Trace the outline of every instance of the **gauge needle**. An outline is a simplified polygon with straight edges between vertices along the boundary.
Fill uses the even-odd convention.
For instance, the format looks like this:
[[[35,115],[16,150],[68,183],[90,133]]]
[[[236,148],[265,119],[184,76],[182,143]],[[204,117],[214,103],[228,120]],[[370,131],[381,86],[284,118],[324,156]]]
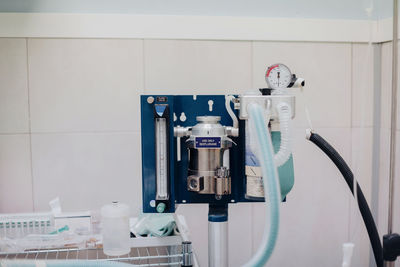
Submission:
[[[280,72],[277,72],[278,82],[278,88],[279,86],[279,85],[280,81],[279,83],[280,77]]]

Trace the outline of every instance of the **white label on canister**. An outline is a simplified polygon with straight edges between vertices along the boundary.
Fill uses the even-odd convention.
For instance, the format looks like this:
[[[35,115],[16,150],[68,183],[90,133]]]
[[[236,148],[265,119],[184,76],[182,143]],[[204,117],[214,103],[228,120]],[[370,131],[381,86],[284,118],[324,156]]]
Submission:
[[[246,195],[252,197],[264,197],[264,191],[262,179],[262,172],[261,167],[257,166],[250,166],[246,165],[245,167],[246,181]]]
[[[262,176],[262,172],[261,167],[257,166],[250,166],[246,165],[245,168],[245,172],[246,176],[256,176],[260,177]]]
[[[262,177],[256,176],[247,176],[246,188],[247,188],[246,192],[248,196],[255,197],[264,197],[264,190],[263,186]]]

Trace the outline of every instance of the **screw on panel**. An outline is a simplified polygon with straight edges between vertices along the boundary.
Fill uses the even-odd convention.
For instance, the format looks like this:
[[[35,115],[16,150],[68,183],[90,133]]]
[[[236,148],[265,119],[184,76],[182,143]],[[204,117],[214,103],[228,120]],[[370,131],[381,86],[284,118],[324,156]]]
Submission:
[[[213,110],[213,104],[214,104],[213,100],[209,100],[208,103],[209,107],[209,111],[212,112]]]
[[[182,112],[180,118],[180,119],[182,122],[186,121],[187,117],[186,119],[186,116],[184,112]]]
[[[155,103],[154,102],[154,97],[151,96],[147,98],[148,105],[149,104]]]

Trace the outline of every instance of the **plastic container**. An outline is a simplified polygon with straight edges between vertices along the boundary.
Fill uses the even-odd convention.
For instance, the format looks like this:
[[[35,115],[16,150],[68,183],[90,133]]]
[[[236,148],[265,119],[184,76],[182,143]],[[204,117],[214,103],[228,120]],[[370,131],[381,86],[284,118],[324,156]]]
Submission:
[[[109,256],[119,256],[124,255],[129,253],[131,248],[130,245],[130,239],[129,216],[129,209],[128,205],[121,203],[115,201],[110,204],[103,206],[101,210],[102,222],[103,248],[103,253]]]
[[[54,225],[54,217],[52,213],[17,213],[15,214],[0,214],[0,239],[9,239],[22,238],[30,234],[47,234],[55,230]]]

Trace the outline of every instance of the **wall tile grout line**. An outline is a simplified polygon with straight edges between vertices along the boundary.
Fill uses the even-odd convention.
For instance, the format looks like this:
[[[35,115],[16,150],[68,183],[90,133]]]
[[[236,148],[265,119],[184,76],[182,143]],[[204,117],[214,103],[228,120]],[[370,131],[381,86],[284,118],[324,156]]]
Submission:
[[[381,77],[382,63],[381,61],[382,57],[382,45],[380,44],[374,46],[373,55],[373,96],[374,101],[373,106],[373,140],[372,161],[371,198],[371,211],[376,222],[378,224],[379,208],[379,187],[380,162],[381,152],[380,154],[381,144],[380,140],[381,138],[381,98],[382,92],[381,83],[382,75]],[[373,255],[370,253],[370,267],[375,266],[374,261]],[[379,226],[377,224],[378,230]]]
[[[52,131],[48,131],[26,132],[4,133],[0,133],[0,136],[26,135],[28,134],[37,135],[63,135],[84,134],[140,134],[141,132],[140,130],[124,131],[112,131],[104,130],[102,131]],[[314,127],[314,130],[328,130],[343,129],[351,129],[350,127]],[[373,127],[372,126],[368,126],[364,127],[363,127],[356,126],[351,128],[354,129],[373,129]],[[294,127],[294,130],[302,130],[305,128],[303,127]],[[397,130],[397,132],[400,132],[400,130]]]
[[[145,94],[146,94],[146,68],[145,70],[146,65],[145,48],[145,39],[141,39],[142,41],[142,63],[143,73],[142,71],[143,79],[143,86],[142,93]]]
[[[72,134],[70,135],[77,134],[136,134],[141,132],[139,130],[125,131],[117,131],[108,130],[110,131],[105,130],[103,131],[42,131],[32,132],[29,134],[37,135],[35,134],[48,135],[54,134],[56,135],[60,135],[62,134],[67,135]]]
[[[250,50],[251,48],[250,55],[251,55],[250,58],[250,63],[251,63],[250,67],[251,79],[251,84],[250,82],[251,89],[254,89],[254,41],[250,41]]]
[[[139,130],[129,130],[125,131],[123,130],[98,130],[100,131],[95,130],[91,131],[85,130],[80,131],[78,130],[76,131],[36,131],[20,132],[0,133],[0,136],[15,135],[34,134],[32,135],[39,134],[93,134],[134,134],[141,133],[141,131]],[[350,127],[320,127],[316,126],[318,127],[314,127],[314,130],[320,130],[341,129],[350,129]],[[353,129],[373,129],[373,126],[354,126]],[[299,126],[294,126],[295,131],[296,130],[303,130],[304,128],[305,127]],[[400,132],[400,129],[396,131]],[[384,129],[386,128],[382,128],[380,129]]]
[[[14,136],[23,135],[27,135],[31,133],[28,132],[13,132],[9,133],[0,133],[0,136]]]
[[[28,99],[28,115],[29,135],[29,142],[30,162],[31,183],[32,201],[32,210],[35,211],[35,206],[34,193],[35,195],[34,188],[34,184],[33,165],[33,161],[32,140],[32,134],[31,119],[31,115],[30,94],[30,85],[29,64],[29,38],[25,38],[26,48],[26,63],[27,73],[26,71],[27,79],[27,87],[28,95],[27,93]]]
[[[349,157],[350,161],[350,164],[348,165],[352,166],[353,164],[353,158],[352,160],[353,152],[352,154],[353,146],[353,95],[354,91],[353,80],[354,71],[353,70],[353,62],[354,60],[353,55],[353,51],[354,45],[352,42],[350,45],[350,74],[351,72],[350,79],[350,107],[351,105],[350,112],[350,153]],[[350,195],[348,198],[348,215],[347,238],[348,242],[351,242],[350,237],[351,239],[350,231],[351,233],[352,213],[352,199]]]

